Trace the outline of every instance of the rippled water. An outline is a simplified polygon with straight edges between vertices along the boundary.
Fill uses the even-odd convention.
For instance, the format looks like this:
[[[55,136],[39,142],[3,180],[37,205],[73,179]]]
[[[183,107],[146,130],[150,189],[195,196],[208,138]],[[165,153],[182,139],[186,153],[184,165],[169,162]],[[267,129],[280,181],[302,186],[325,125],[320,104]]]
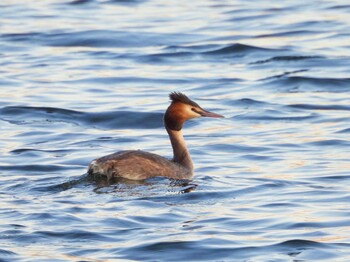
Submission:
[[[248,261],[350,261],[350,139],[349,101],[350,87],[350,21],[348,1],[198,1],[125,0],[21,1],[2,0],[0,6],[0,202],[0,261]],[[186,124],[185,135],[195,164],[194,191],[191,185],[157,178],[142,182],[123,181],[109,185],[104,181],[91,181],[85,177],[86,166],[94,158],[123,149],[141,149],[171,157],[170,145],[162,124],[162,115],[168,104],[167,94],[173,90],[184,92],[207,109],[225,115],[225,119],[197,119]]]

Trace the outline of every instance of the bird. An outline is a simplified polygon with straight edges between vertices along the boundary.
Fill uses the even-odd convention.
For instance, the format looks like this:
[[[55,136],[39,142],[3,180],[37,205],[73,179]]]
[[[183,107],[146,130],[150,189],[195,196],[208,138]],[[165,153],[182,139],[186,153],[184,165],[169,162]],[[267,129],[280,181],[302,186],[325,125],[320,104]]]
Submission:
[[[171,103],[165,112],[163,119],[164,126],[168,134],[172,146],[173,154],[173,159],[168,159],[156,154],[140,150],[128,150],[118,152],[95,159],[89,165],[88,170],[88,174],[93,175],[98,174],[104,176],[109,180],[116,178],[122,178],[130,180],[145,180],[154,177],[164,177],[177,180],[189,180],[193,178],[194,172],[194,168],[189,151],[186,146],[182,130],[184,124],[187,120],[202,117],[221,118],[225,117],[216,113],[210,112],[204,109],[181,92],[170,92],[169,97]]]

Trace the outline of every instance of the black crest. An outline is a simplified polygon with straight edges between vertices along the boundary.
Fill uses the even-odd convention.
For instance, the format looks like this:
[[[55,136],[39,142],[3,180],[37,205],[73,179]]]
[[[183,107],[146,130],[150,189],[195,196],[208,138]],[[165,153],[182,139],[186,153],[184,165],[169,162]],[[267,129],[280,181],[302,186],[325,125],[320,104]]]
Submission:
[[[197,107],[201,107],[198,104],[190,99],[185,95],[180,92],[173,92],[169,94],[169,97],[172,102],[179,102],[193,106]]]

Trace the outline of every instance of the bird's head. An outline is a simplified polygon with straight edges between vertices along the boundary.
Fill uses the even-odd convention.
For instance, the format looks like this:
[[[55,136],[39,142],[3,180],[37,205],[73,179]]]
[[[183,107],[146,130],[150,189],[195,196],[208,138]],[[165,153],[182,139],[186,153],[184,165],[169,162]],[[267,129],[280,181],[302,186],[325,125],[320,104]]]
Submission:
[[[190,99],[185,95],[179,92],[171,92],[169,96],[171,103],[166,112],[164,116],[164,122],[167,129],[178,131],[182,129],[184,122],[190,119],[201,117],[223,118],[223,116],[209,111],[205,110],[195,102]]]

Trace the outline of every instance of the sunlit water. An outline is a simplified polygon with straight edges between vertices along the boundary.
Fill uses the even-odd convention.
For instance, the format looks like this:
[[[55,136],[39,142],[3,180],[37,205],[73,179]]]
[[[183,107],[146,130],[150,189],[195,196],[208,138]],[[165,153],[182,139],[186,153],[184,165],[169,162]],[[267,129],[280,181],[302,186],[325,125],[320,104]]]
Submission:
[[[18,1],[2,0],[0,6],[0,261],[201,261],[350,261],[350,120],[350,75],[350,6],[348,1],[156,1],[131,0]],[[120,181],[109,185],[103,181],[91,181],[84,175],[88,164],[93,158],[124,149],[142,149],[171,158],[171,148],[162,124],[162,115],[168,104],[168,93],[174,90],[184,92],[205,108],[224,115],[225,119],[199,119],[188,122],[184,131],[195,165],[195,179],[189,184],[158,178],[143,182]]]

